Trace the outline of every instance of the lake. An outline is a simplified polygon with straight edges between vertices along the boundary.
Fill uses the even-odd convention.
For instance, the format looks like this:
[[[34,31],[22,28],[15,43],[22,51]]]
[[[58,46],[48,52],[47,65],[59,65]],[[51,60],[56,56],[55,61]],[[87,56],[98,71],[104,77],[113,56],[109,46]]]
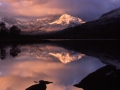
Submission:
[[[79,82],[85,77],[89,74],[106,65],[107,64],[113,65],[119,68],[120,62],[120,54],[119,45],[118,41],[98,41],[90,40],[92,41],[87,40],[85,41],[77,40],[73,41],[67,40],[69,41],[55,41],[40,43],[25,43],[27,44],[21,43],[6,43],[1,43],[0,46],[0,90],[24,90],[28,87],[36,83],[35,82],[35,81],[44,80],[51,81],[54,83],[47,85],[47,90],[82,90],[82,89],[74,87],[73,85]]]

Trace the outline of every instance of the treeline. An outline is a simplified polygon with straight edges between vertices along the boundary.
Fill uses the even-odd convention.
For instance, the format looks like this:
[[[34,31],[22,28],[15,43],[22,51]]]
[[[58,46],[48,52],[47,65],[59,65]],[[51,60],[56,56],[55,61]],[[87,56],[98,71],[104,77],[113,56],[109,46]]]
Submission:
[[[25,35],[21,34],[21,29],[20,29],[16,26],[14,25],[12,26],[8,29],[3,21],[2,23],[1,21],[0,26],[0,42],[22,42],[20,43],[25,42],[36,42],[41,40],[41,36],[37,35]]]
[[[22,33],[21,32],[21,31],[18,27],[14,25],[8,29],[7,27],[6,29],[6,26],[4,22],[1,22],[0,25],[0,36],[4,36],[6,34],[13,34],[11,35],[15,34],[13,35],[18,34]]]

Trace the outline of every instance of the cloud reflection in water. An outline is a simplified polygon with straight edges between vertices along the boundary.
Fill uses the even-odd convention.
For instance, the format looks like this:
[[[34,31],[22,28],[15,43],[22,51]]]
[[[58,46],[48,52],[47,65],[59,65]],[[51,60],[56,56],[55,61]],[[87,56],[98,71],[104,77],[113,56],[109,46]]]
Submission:
[[[47,90],[81,90],[71,86],[76,83],[77,83],[83,78],[90,73],[103,66],[105,65],[96,58],[88,56],[83,56],[85,57],[78,58],[79,55],[84,55],[77,52],[71,51],[60,47],[47,45],[34,45],[32,46],[21,46],[20,49],[22,52],[17,56],[19,57],[11,58],[13,60],[9,60],[7,57],[7,60],[1,61],[0,62],[0,90],[23,90],[33,84],[35,80],[38,81],[42,79],[54,82],[53,84],[48,85],[48,86]],[[59,58],[53,56],[48,53],[61,53],[62,57],[64,57],[68,54],[70,58],[75,57],[77,58],[73,58],[72,62],[71,62],[64,64],[60,62],[59,63]],[[63,58],[65,59],[67,58]],[[75,60],[76,59],[78,60]]]

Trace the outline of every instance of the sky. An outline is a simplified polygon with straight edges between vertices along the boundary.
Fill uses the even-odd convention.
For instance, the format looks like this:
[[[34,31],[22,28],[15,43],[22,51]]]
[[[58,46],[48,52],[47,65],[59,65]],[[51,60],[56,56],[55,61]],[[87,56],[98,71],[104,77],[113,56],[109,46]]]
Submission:
[[[40,44],[42,45],[26,45],[19,47],[21,51],[17,57],[14,57],[14,58],[7,54],[10,48],[11,47],[7,47],[7,52],[6,59],[4,60],[0,60],[0,90],[26,90],[24,89],[36,83],[32,82],[34,81],[45,80],[53,82],[52,84],[46,85],[48,86],[47,90],[83,90],[72,86],[77,83],[90,73],[106,65],[104,64],[97,58],[85,55],[82,57],[77,59],[73,57],[77,57],[80,53],[62,48],[62,47]],[[67,63],[63,63],[60,59],[62,58],[59,57],[64,57],[64,58],[61,59],[67,60],[69,61],[71,57],[73,59],[75,60]],[[51,53],[49,52],[58,54],[57,53],[62,54],[62,56],[61,55],[57,57],[55,57],[50,54]],[[70,54],[70,56],[67,55]]]
[[[49,15],[61,14],[59,15],[66,13],[85,19],[93,19],[97,18],[103,14],[104,13],[119,7],[120,5],[120,1],[118,0],[0,0],[0,16],[10,16],[18,18],[33,18],[37,18]]]

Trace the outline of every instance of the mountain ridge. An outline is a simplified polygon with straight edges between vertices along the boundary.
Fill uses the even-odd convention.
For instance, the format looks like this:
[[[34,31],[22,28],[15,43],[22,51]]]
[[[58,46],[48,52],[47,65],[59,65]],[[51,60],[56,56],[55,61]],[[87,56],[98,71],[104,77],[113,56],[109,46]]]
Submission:
[[[52,34],[47,35],[47,37],[45,35],[42,37],[47,38],[49,38],[53,39],[51,38],[64,39],[120,39],[120,24],[119,26],[120,20],[120,8],[118,8],[116,9],[111,11],[104,14],[99,18],[95,20],[87,22],[81,25],[76,26],[64,29],[64,30],[56,32]],[[117,16],[116,14],[117,12]]]
[[[29,34],[27,33],[26,37],[28,37],[28,36],[31,38],[35,37],[36,39],[36,37],[40,39],[111,39],[113,40],[120,39],[120,24],[119,26],[120,22],[120,8],[118,8],[116,9],[111,11],[104,14],[99,18],[95,20],[84,23],[70,27],[72,26],[69,26],[70,24],[66,26],[65,22],[63,25],[63,26],[62,28],[62,24],[59,25],[59,23],[57,24],[56,25],[56,20],[62,19],[61,18],[60,16],[58,19],[56,19],[54,23],[53,22],[51,26],[49,26],[49,23],[43,23],[43,25],[33,28],[35,27],[31,24],[30,29],[31,27],[36,30],[34,31],[35,30],[31,30],[31,32],[33,36],[29,36]],[[40,25],[41,22],[38,22],[41,20],[37,20],[38,23],[36,24]],[[69,20],[63,19],[67,22],[66,23],[69,23]],[[68,15],[64,15],[62,16],[67,16]],[[19,37],[22,37],[22,33],[21,36]],[[33,23],[35,22],[30,22]],[[63,18],[65,17],[61,17]],[[60,24],[61,22],[62,22],[61,20]],[[54,27],[54,31],[53,29]],[[57,27],[57,31],[56,29]],[[34,36],[33,34],[34,32]],[[65,24],[65,27],[64,25]]]
[[[23,31],[31,33],[35,32],[36,34],[40,32],[41,33],[54,31],[58,31],[66,28],[75,26],[76,25],[83,24],[81,23],[85,22],[80,19],[76,17],[70,16],[72,15],[64,14],[59,17],[58,15],[50,16],[43,18],[38,19],[31,21],[24,21],[18,20],[14,18],[10,17],[2,17],[0,21],[1,22],[5,22],[6,25],[9,29],[12,25],[16,25],[17,26]],[[62,22],[64,23],[61,23],[57,24],[56,21]],[[65,17],[65,16],[69,16],[70,17]],[[64,15],[64,19],[63,17]],[[62,17],[62,21],[61,19]],[[73,23],[74,21],[74,25]]]
[[[81,24],[86,22],[83,21],[79,18],[77,18],[73,16],[67,14],[63,14],[59,19],[49,24],[62,24],[60,25],[75,23],[73,24],[79,25],[81,22]]]

